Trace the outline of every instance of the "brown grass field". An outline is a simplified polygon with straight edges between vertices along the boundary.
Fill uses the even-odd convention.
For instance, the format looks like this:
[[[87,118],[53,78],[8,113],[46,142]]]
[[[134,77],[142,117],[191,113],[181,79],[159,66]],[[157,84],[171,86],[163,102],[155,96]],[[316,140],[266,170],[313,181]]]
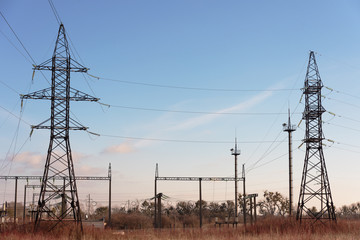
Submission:
[[[88,228],[84,228],[84,234],[70,228],[59,228],[51,232],[42,232],[32,233],[32,227],[28,226],[7,227],[7,229],[1,228],[0,239],[9,240],[44,240],[61,239],[98,240],[137,239],[141,240],[164,239],[200,239],[213,240],[217,239],[221,240],[230,239],[269,240],[280,239],[278,240],[293,239],[297,240],[318,239],[340,240],[360,239],[360,220],[340,220],[335,224],[319,224],[315,225],[303,224],[299,225],[295,220],[273,218],[260,221],[252,226],[248,225],[245,230],[244,225],[240,225],[236,228],[224,226],[220,228],[216,228],[212,225],[205,225],[202,229],[196,228],[190,228],[184,229],[180,228],[174,229],[163,229],[159,230],[151,229],[125,230],[103,230]]]

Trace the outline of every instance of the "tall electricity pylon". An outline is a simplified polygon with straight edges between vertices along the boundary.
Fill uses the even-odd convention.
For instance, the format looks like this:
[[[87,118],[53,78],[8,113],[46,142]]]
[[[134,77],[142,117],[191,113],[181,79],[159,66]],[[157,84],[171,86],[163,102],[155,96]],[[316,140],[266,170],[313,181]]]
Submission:
[[[301,221],[304,219],[309,219],[315,222],[336,221],[335,211],[332,198],[323,152],[322,141],[324,139],[322,129],[322,115],[325,111],[321,102],[321,90],[323,86],[319,73],[314,53],[312,50],[310,53],[303,93],[305,96],[305,107],[302,119],[306,121],[306,130],[305,137],[303,141],[306,145],[306,151],[299,198],[296,219]],[[319,211],[315,209],[319,207]]]
[[[71,58],[65,30],[63,24],[61,24],[59,30],[52,58],[39,65],[34,66],[34,70],[50,70],[52,74],[51,77],[51,87],[25,95],[20,96],[23,99],[45,99],[51,101],[51,118],[37,125],[31,127],[34,129],[50,129],[50,141],[44,171],[42,180],[35,221],[35,230],[39,228],[41,222],[46,221],[49,223],[45,226],[51,230],[61,223],[68,221],[74,221],[82,228],[79,199],[76,185],[75,174],[69,139],[69,130],[84,130],[88,129],[75,121],[70,116],[70,101],[98,101],[99,99],[72,88],[70,86],[70,72],[87,72],[88,69]],[[59,177],[64,177],[62,188],[55,184],[55,179]],[[50,126],[45,125],[50,119]]]

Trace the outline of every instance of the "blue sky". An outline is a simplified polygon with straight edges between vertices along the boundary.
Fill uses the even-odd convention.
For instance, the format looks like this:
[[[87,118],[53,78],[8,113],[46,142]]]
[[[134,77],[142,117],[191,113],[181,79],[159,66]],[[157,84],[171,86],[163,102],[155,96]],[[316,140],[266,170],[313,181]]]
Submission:
[[[359,90],[360,60],[359,34],[360,4],[355,1],[129,1],[53,1],[71,40],[75,58],[90,69],[89,73],[101,79],[73,74],[71,83],[73,87],[101,98],[102,103],[114,105],[110,108],[94,103],[72,103],[71,108],[76,117],[92,132],[99,133],[100,137],[81,132],[71,132],[71,142],[77,175],[106,176],[109,161],[113,168],[113,199],[115,205],[122,205],[123,201],[150,198],[153,194],[154,165],[159,162],[160,176],[234,176],[233,159],[230,153],[236,132],[242,154],[239,159],[239,165],[244,163],[249,171],[247,177],[247,193],[261,193],[265,190],[279,191],[288,196],[287,134],[282,132],[282,123],[286,121],[288,105],[294,112],[292,123],[299,124],[304,104],[299,102],[306,71],[309,51],[314,49],[324,85],[335,90],[323,89],[323,106],[335,115],[324,113],[324,135],[337,143],[326,142],[324,150],[335,206],[357,202],[360,198],[357,188],[360,150],[358,142],[360,127],[358,110],[360,106]],[[0,175],[21,175],[42,174],[49,138],[49,131],[39,129],[33,133],[30,141],[26,141],[30,133],[30,127],[21,121],[17,135],[18,119],[2,108],[20,117],[19,93],[27,93],[50,86],[38,71],[32,83],[32,64],[22,55],[28,56],[2,18],[0,22],[1,83],[0,91]],[[41,63],[51,57],[59,25],[47,1],[16,1],[2,0],[0,9],[36,63]],[[158,189],[175,200],[197,200],[198,184],[161,182]],[[49,101],[29,100],[24,104],[22,119],[30,124],[38,124],[50,116]],[[304,121],[294,134],[294,196],[297,203],[305,148],[297,149],[304,135]],[[233,183],[217,183],[204,183],[204,199],[210,201],[233,199]],[[89,192],[98,203],[107,204],[107,183],[79,183],[80,200],[84,200]],[[114,106],[182,111],[228,113],[258,113],[258,115],[186,113],[151,111],[120,108]],[[167,85],[194,88],[247,90],[268,90],[264,91],[212,91],[157,87],[143,84]],[[7,181],[0,185],[6,191],[1,198],[12,200],[14,183]],[[161,139],[218,142],[206,143],[154,141],[144,139]],[[103,135],[143,138],[139,139],[108,137]]]

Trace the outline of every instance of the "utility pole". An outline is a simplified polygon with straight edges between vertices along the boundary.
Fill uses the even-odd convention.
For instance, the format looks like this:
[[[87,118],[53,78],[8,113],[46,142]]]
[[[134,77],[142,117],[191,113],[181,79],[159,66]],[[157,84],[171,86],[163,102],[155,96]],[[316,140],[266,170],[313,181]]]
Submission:
[[[88,214],[88,215],[90,219],[90,212],[91,208],[90,210],[91,206],[91,198],[89,193],[88,195],[88,212],[87,210]]]
[[[292,125],[291,123],[290,116],[290,109],[288,109],[288,123],[283,123],[283,130],[284,132],[288,132],[288,142],[289,162],[289,216],[292,216],[293,202],[293,179],[292,174],[293,176],[292,169],[292,132],[296,130],[296,125]]]
[[[238,191],[237,180],[238,176],[237,165],[237,158],[240,154],[240,150],[238,150],[237,142],[237,138],[235,138],[235,147],[230,150],[232,155],[234,156],[235,164],[235,221],[237,221],[238,215]]]
[[[16,224],[17,212],[17,189],[18,183],[18,179],[16,176],[15,181],[15,195],[14,210],[14,224]]]
[[[26,212],[26,193],[27,185],[24,185],[24,199],[23,214],[23,224],[25,224]]]
[[[72,220],[82,229],[82,225],[79,201],[72,155],[70,145],[69,130],[88,130],[70,117],[70,101],[98,101],[99,99],[91,96],[80,91],[70,87],[70,72],[77,72],[85,73],[89,70],[71,58],[65,28],[61,22],[59,29],[54,51],[52,58],[39,65],[33,67],[34,70],[51,70],[51,87],[25,95],[21,95],[21,99],[43,99],[51,101],[51,110],[50,125],[46,124],[48,120],[32,127],[32,129],[50,129],[50,139],[42,181],[42,185],[38,202],[35,224],[35,231],[40,226],[41,222],[46,220],[41,217],[45,211],[48,215],[48,226],[49,230],[53,229],[64,220],[68,221]],[[63,214],[54,212],[47,205],[47,203],[56,202],[64,193],[68,193],[66,200],[68,206],[65,210]],[[55,180],[54,177],[65,177],[66,181],[64,189],[57,189],[54,185]],[[51,193],[49,196],[45,193]]]
[[[202,186],[201,181],[202,183],[202,178],[199,178],[199,212],[200,224],[200,228],[202,228]]]
[[[242,167],[242,171],[243,187],[243,214],[244,226],[246,226],[246,209],[247,211],[246,206],[246,190],[245,185],[246,187],[245,182],[245,164],[243,164]]]
[[[109,163],[108,175],[109,181],[109,207],[108,211],[109,209],[108,214],[108,225],[111,226],[111,184],[112,176],[111,167],[111,163]]]
[[[163,194],[164,193],[160,193],[157,195],[158,211],[158,222],[157,224],[158,228],[162,228],[162,210],[161,201]]]
[[[158,172],[158,163],[156,163],[155,176],[155,181],[154,198],[154,227],[157,228],[158,228],[157,213],[157,178],[159,177]]]
[[[336,221],[335,209],[333,203],[328,176],[326,168],[322,145],[323,136],[322,125],[322,115],[325,111],[321,102],[321,90],[323,86],[320,76],[315,58],[315,54],[312,50],[310,53],[306,76],[303,91],[304,96],[305,94],[305,107],[302,119],[306,121],[306,128],[305,137],[303,141],[306,145],[306,151],[303,171],[296,219],[301,222],[304,219],[323,222],[324,221]],[[320,211],[315,211],[313,206],[321,207]]]

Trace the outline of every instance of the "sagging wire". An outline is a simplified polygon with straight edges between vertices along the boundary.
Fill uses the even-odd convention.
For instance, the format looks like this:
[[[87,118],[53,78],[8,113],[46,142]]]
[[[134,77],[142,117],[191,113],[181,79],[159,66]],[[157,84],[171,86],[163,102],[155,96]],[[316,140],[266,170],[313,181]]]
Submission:
[[[164,109],[154,108],[137,107],[120,105],[116,105],[108,104],[100,102],[96,102],[99,104],[103,106],[116,108],[128,109],[133,110],[150,111],[157,112],[168,112],[175,113],[196,114],[202,114],[223,115],[286,115],[289,113],[283,112],[233,112],[229,112],[221,111],[215,112],[199,111],[179,110]],[[302,113],[293,112],[293,114],[300,114]]]
[[[190,87],[184,86],[166,85],[149,83],[134,81],[130,81],[117,79],[101,77],[92,75],[92,74],[87,73],[89,76],[98,80],[104,80],[118,82],[127,84],[138,85],[146,86],[151,87],[166,88],[177,89],[188,90],[205,91],[226,92],[274,92],[287,91],[300,90],[298,89],[285,89],[287,88],[281,89],[236,89],[216,88],[210,88]]]
[[[125,136],[119,135],[101,134],[93,132],[86,130],[89,134],[99,137],[121,138],[122,139],[141,140],[151,141],[168,142],[192,143],[200,143],[219,144],[226,144],[233,143],[233,141],[220,141],[200,140],[195,140],[175,139],[169,139],[151,138],[139,137]],[[243,144],[248,144],[267,143],[272,143],[276,142],[281,143],[284,141],[268,141],[264,140],[262,141],[238,141],[238,143]]]

